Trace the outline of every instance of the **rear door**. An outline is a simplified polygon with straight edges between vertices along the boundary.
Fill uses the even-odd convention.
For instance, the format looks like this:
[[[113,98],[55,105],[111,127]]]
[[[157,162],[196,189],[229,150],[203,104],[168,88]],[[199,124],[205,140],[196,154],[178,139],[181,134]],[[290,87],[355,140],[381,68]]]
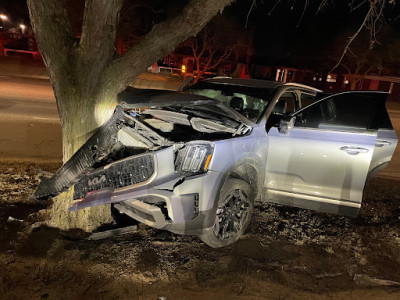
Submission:
[[[369,171],[368,178],[371,178],[386,167],[389,163],[393,155],[397,145],[398,141],[397,135],[393,128],[392,124],[387,111],[385,105],[381,105],[378,110],[375,117],[375,122],[374,127],[378,129],[377,138],[375,144],[375,148],[370,167]],[[392,175],[396,176],[396,174],[390,174],[390,171],[388,175]],[[394,169],[392,167],[392,172]]]
[[[375,117],[387,94],[376,92],[348,92],[334,95],[319,101],[293,114],[295,118],[294,128],[286,134],[280,133],[278,126],[272,127],[268,134],[269,138],[269,147],[266,170],[266,179],[265,184],[271,196],[270,201],[311,209],[347,215],[357,215],[362,199],[362,193],[371,165],[378,133],[378,127]]]

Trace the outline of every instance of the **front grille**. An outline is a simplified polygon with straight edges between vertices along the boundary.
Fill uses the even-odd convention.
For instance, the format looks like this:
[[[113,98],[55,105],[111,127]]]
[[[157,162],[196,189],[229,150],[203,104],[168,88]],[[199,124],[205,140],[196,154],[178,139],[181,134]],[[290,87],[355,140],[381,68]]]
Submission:
[[[74,199],[79,199],[85,197],[89,192],[96,191],[106,188],[113,188],[115,189],[145,182],[151,178],[155,171],[154,164],[154,156],[151,154],[146,154],[128,159],[114,164],[106,169],[102,168],[94,171],[86,175],[75,184],[74,193]]]

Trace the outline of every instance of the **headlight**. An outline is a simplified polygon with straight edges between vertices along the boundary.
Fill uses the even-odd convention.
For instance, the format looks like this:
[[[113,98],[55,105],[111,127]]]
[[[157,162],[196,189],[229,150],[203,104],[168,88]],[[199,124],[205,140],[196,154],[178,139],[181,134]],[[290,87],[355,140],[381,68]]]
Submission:
[[[186,176],[194,175],[203,173],[207,172],[209,164],[211,160],[214,148],[214,144],[207,142],[192,142],[194,143],[189,143],[183,148],[179,150],[175,164],[176,171]]]

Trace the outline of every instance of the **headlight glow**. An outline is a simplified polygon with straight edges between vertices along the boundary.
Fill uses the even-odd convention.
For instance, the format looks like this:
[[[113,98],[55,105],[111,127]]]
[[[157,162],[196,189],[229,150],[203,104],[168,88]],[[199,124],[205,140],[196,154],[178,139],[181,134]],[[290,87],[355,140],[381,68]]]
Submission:
[[[177,158],[175,164],[176,170],[183,175],[189,176],[203,173],[207,172],[214,148],[213,144],[208,142],[192,142],[194,143],[189,143],[183,148],[179,150]]]

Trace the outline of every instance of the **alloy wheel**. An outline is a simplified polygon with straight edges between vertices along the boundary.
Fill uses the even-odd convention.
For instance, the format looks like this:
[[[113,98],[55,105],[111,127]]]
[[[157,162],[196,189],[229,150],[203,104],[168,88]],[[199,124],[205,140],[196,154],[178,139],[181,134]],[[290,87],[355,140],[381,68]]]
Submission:
[[[217,209],[216,218],[215,224],[213,230],[216,237],[221,240],[225,240],[231,238],[239,233],[239,232],[243,227],[243,225],[249,213],[250,201],[247,195],[240,189],[236,189],[231,192],[224,201],[222,205]]]

